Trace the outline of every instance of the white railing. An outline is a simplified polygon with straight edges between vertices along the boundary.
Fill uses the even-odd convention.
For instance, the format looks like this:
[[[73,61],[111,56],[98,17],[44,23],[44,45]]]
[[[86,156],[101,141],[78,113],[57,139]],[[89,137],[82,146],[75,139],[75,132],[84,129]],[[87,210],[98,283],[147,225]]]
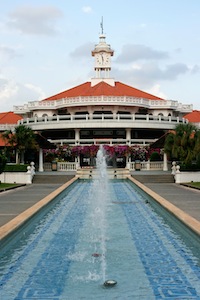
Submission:
[[[26,104],[22,106],[14,106],[14,112],[17,113],[30,111],[38,109],[56,109],[64,107],[73,106],[77,106],[84,103],[86,105],[98,104],[100,103],[105,104],[110,103],[108,104],[114,105],[117,103],[124,103],[127,105],[142,106],[147,107],[152,109],[156,107],[157,108],[166,108],[179,109],[179,111],[187,112],[191,112],[193,108],[192,104],[188,105],[183,105],[182,103],[178,103],[178,101],[170,100],[155,100],[143,98],[139,98],[127,96],[81,96],[75,97],[64,98],[56,100],[47,101],[33,101]]]
[[[57,170],[60,171],[76,171],[77,167],[76,168],[76,163],[74,162],[58,162],[57,165]]]
[[[153,123],[151,122],[158,123],[173,124],[175,125],[179,123],[188,123],[187,119],[177,117],[167,116],[160,116],[146,115],[132,114],[128,115],[124,114],[116,114],[118,115],[110,114],[105,114],[101,113],[103,114],[94,114],[89,116],[88,114],[74,115],[62,115],[52,116],[38,117],[22,119],[18,121],[18,125],[21,124],[25,125],[46,124],[60,123],[60,124],[68,122],[70,123],[74,122],[78,123],[82,123],[86,120],[87,124],[100,121],[101,122],[118,122],[122,123],[127,122],[133,122],[144,123],[142,122]]]
[[[143,171],[156,170],[163,170],[163,164],[162,160],[161,162],[156,162],[145,161],[141,162],[137,163],[139,164],[140,166],[137,165],[138,168],[139,166],[139,169]],[[135,162],[130,162],[130,170],[134,170],[136,169],[136,164],[138,164]]]
[[[163,170],[163,162],[154,162],[144,161],[139,163],[140,165],[140,170],[146,171],[153,170]],[[57,162],[57,171],[76,171],[77,169],[77,164],[74,162]],[[43,168],[44,166],[44,171],[52,171],[52,167],[51,163],[44,163]],[[129,162],[129,166],[130,170],[135,170],[136,166],[135,160],[134,162]]]
[[[77,167],[76,168],[76,163],[74,162],[57,162],[57,171],[76,171]],[[43,165],[44,171],[52,171],[52,163],[48,162],[45,162]]]

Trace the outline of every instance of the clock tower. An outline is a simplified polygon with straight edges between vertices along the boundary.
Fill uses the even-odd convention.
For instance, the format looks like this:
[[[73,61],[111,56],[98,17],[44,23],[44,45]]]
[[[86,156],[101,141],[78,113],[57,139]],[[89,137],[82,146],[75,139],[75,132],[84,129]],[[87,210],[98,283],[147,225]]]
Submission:
[[[94,85],[101,81],[104,81],[112,85],[113,79],[110,78],[111,62],[111,56],[113,56],[114,52],[111,48],[109,44],[106,43],[106,37],[103,31],[103,22],[102,20],[101,27],[101,33],[99,36],[99,43],[97,44],[92,52],[92,56],[94,56],[95,60],[94,71],[95,69],[95,78],[92,79],[92,85]]]

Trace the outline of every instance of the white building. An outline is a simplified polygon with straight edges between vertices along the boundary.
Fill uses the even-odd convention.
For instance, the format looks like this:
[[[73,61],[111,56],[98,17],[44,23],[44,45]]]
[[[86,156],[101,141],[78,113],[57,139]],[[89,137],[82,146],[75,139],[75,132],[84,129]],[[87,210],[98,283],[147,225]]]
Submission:
[[[26,125],[38,132],[51,142],[62,145],[67,144],[72,146],[77,145],[107,144],[112,145],[116,144],[121,145],[148,145],[154,142],[168,130],[172,129],[179,123],[184,123],[188,121],[182,117],[192,111],[192,105],[183,105],[177,101],[171,100],[165,100],[115,80],[114,78],[110,77],[111,69],[111,59],[114,53],[109,44],[107,44],[105,34],[102,32],[99,36],[99,42],[91,53],[94,58],[94,68],[95,76],[89,82],[85,82],[72,88],[40,101],[32,101],[22,106],[14,106],[14,113],[22,116],[22,119],[17,123]]]

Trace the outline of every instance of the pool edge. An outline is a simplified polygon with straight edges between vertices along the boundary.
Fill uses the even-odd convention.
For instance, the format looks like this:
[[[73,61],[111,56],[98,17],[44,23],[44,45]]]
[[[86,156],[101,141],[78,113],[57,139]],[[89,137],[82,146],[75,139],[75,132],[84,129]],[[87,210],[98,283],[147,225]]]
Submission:
[[[150,196],[158,203],[168,211],[172,214],[184,224],[200,237],[200,222],[182,210],[174,205],[164,198],[153,191],[149,188],[144,185],[131,176],[126,177],[142,190]]]
[[[77,176],[75,176],[64,184],[43,198],[35,204],[21,213],[13,219],[7,223],[0,227],[0,242],[1,242],[24,224],[37,213],[43,208],[55,199],[55,197],[59,195],[61,193],[68,187],[72,184],[77,180],[80,178]]]

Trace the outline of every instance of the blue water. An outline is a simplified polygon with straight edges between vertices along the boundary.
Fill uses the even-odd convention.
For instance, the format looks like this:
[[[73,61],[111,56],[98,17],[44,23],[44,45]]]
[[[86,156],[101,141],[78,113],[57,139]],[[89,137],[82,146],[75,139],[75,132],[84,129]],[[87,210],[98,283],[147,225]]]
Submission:
[[[96,209],[98,205],[95,193],[91,194],[92,181],[81,181],[75,184],[63,198],[57,202],[50,212],[37,223],[33,231],[28,236],[24,231],[24,236],[5,252],[0,259],[0,299],[7,300],[37,299],[42,300],[52,299],[56,300],[101,299],[200,299],[200,261],[187,246],[180,235],[173,230],[155,211],[142,195],[137,191],[129,181],[118,180],[109,182],[109,196],[106,205],[105,216],[106,222],[105,235],[106,252],[102,255],[102,241],[100,221],[97,216]],[[103,276],[102,265],[104,265],[106,279],[113,279],[117,281],[117,286],[110,288],[104,288],[103,283]],[[94,257],[94,253],[100,256]]]

